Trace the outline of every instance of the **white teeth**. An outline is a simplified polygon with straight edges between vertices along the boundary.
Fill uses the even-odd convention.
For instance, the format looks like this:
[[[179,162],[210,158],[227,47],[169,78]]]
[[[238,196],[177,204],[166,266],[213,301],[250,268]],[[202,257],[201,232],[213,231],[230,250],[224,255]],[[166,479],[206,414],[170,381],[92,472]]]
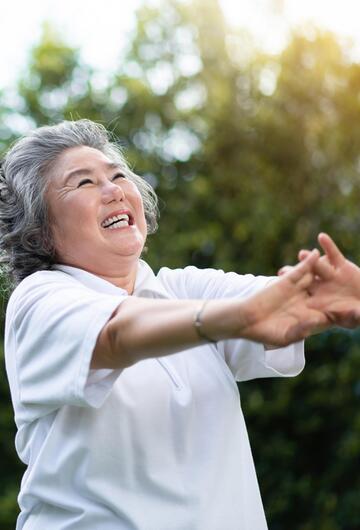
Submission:
[[[126,214],[120,214],[120,215],[108,218],[102,222],[102,227],[105,228],[116,228],[122,226],[128,226],[129,224],[129,216]]]
[[[109,229],[113,229],[122,227],[126,226],[130,226],[129,225],[128,221],[124,220],[120,220],[110,226],[109,225]]]

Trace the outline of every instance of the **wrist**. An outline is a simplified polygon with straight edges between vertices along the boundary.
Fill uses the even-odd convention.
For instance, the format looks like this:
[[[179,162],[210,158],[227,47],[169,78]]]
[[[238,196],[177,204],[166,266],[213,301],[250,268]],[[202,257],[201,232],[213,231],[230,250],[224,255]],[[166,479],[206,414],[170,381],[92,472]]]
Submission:
[[[201,341],[202,340],[212,343],[217,343],[217,340],[216,340],[209,336],[205,330],[204,329],[203,314],[205,310],[206,305],[209,303],[209,300],[206,300],[201,303],[197,309],[195,313],[193,322],[193,326],[197,334]]]
[[[240,338],[246,338],[247,330],[251,324],[255,324],[257,312],[254,305],[248,300],[224,299],[222,300],[210,301],[206,306],[202,315],[203,324],[202,329],[206,335],[217,341],[222,340]]]

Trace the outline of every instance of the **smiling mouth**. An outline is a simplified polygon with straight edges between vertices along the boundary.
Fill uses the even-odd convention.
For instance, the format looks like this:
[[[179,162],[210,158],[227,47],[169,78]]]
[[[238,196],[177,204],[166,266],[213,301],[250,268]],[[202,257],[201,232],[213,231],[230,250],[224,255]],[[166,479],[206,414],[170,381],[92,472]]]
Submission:
[[[123,213],[125,214],[121,214],[114,216],[110,217],[104,220],[101,224],[102,228],[107,229],[113,229],[127,227],[131,226],[135,223],[131,215],[127,214]]]

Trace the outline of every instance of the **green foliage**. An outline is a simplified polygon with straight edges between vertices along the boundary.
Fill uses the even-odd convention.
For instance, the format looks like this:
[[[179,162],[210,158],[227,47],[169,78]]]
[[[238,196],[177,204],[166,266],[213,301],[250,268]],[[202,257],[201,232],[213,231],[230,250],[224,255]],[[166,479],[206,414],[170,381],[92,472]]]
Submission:
[[[252,440],[253,450],[264,500],[268,499],[267,510],[271,530],[295,527],[300,530],[314,530],[320,528],[327,530],[354,530],[360,528],[360,506],[358,500],[360,488],[360,477],[356,470],[360,449],[360,416],[359,412],[360,390],[359,372],[360,368],[359,333],[351,334],[336,330],[311,339],[307,344],[308,367],[306,371],[296,378],[286,381],[272,381],[267,384],[259,382],[245,385],[242,389],[243,406]]]
[[[216,0],[164,1],[159,8],[144,6],[139,10],[136,28],[124,59],[106,85],[99,83],[97,73],[81,62],[80,53],[70,47],[47,25],[42,38],[31,54],[27,75],[18,81],[22,110],[37,126],[66,118],[90,118],[104,123],[123,144],[133,167],[154,185],[161,199],[160,231],[149,239],[148,260],[155,269],[163,265],[174,267],[190,264],[272,275],[280,265],[295,261],[298,248],[315,245],[317,232],[327,229],[352,259],[360,262],[359,222],[360,122],[360,64],[351,60],[350,50],[341,45],[333,35],[312,28],[295,34],[280,56],[261,54],[247,34],[228,28]],[[355,530],[360,528],[360,475],[357,470],[360,452],[360,334],[335,331],[308,340],[308,366],[302,375],[290,380],[258,381],[241,385],[242,402],[249,429],[270,530]],[[17,462],[13,448],[14,429],[4,373],[0,379],[3,470],[1,475],[0,528],[10,528],[15,515],[15,495],[22,467]],[[0,150],[16,135],[10,126],[0,126]],[[9,120],[11,108],[5,105],[0,92],[0,117]]]

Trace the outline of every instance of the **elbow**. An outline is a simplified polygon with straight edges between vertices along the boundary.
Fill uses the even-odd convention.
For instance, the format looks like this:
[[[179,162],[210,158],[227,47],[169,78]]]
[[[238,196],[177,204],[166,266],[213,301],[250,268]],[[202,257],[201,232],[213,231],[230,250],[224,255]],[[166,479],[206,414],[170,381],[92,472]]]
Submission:
[[[118,307],[116,310],[102,329],[98,337],[93,353],[91,363],[91,369],[122,369],[130,366],[135,363],[130,354],[127,350],[126,345],[123,339],[126,335],[125,331],[126,323],[124,318],[118,319]]]

